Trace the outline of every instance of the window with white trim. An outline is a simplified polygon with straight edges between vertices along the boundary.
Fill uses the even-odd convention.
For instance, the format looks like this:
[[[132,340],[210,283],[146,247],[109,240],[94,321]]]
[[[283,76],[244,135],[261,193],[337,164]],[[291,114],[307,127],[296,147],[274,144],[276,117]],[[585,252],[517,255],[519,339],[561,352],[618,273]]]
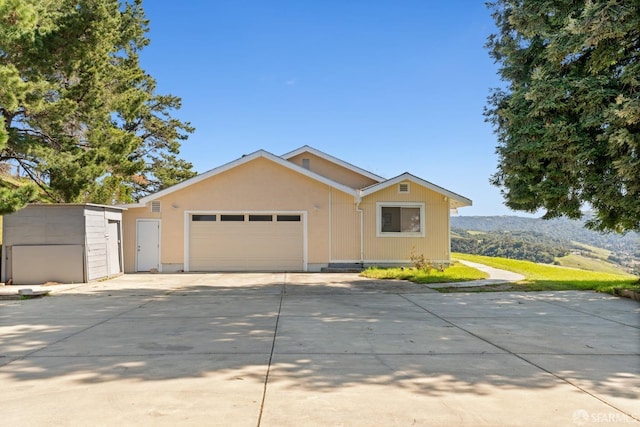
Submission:
[[[388,236],[393,237],[420,237],[424,236],[425,219],[424,216],[424,204],[420,203],[409,203],[379,202],[377,205],[377,236],[382,237]]]

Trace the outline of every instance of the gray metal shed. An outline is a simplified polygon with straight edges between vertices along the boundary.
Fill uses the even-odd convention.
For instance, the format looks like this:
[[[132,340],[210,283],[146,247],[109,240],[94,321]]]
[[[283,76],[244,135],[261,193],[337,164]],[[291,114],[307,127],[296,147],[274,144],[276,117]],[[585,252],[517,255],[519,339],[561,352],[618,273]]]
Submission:
[[[83,283],[119,275],[123,272],[122,235],[122,212],[124,208],[112,206],[89,204],[31,204],[20,210],[3,218],[3,237],[1,271],[3,283],[11,278],[14,284],[25,285],[40,284],[48,282],[69,283]]]

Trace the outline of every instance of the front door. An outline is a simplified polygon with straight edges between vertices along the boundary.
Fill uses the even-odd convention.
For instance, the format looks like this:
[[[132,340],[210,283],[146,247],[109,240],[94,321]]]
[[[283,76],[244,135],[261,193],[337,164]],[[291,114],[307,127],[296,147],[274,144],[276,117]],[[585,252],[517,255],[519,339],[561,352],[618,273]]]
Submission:
[[[136,271],[150,271],[153,269],[159,270],[160,220],[138,220],[137,225],[137,254]]]

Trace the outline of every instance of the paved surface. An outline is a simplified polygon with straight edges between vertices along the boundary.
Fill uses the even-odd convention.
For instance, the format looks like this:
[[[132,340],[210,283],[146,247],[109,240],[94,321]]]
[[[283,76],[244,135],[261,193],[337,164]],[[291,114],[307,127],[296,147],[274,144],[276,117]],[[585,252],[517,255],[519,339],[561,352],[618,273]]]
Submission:
[[[541,426],[640,425],[640,305],[634,301],[589,292],[440,294],[423,286],[397,281],[374,281],[347,274],[181,274],[172,275],[129,275],[108,281],[69,288],[42,299],[0,302],[0,424],[9,426],[120,425],[328,426],[501,425]]]
[[[484,272],[490,276],[486,279],[465,282],[445,283],[437,283],[424,285],[432,289],[453,287],[458,288],[483,286],[520,281],[526,279],[523,275],[516,273],[491,267],[481,264],[469,261],[461,260],[459,262]],[[3,286],[0,283],[0,300],[7,299],[20,299],[23,291],[28,296],[35,294],[44,294],[65,292],[69,290],[85,286],[84,284],[58,284],[54,286],[48,285],[21,285]]]
[[[524,280],[525,276],[520,274],[487,266],[485,265],[469,261],[461,260],[459,262],[468,266],[475,268],[488,274],[490,276],[486,279],[465,282],[449,283],[429,284],[428,286],[433,289],[449,287],[461,288],[468,287],[474,287],[492,285],[504,283],[516,282]]]

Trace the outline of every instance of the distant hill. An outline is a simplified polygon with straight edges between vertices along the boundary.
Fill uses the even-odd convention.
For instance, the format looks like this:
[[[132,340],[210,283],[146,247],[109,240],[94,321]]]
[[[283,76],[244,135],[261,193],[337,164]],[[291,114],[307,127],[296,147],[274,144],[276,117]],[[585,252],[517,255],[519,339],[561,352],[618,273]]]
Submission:
[[[571,255],[577,255],[607,261],[622,267],[627,271],[639,272],[640,268],[640,233],[629,233],[625,235],[599,233],[584,228],[584,221],[569,220],[564,218],[549,220],[511,216],[455,216],[451,218],[452,236],[452,250],[467,253],[473,253],[550,263]]]

